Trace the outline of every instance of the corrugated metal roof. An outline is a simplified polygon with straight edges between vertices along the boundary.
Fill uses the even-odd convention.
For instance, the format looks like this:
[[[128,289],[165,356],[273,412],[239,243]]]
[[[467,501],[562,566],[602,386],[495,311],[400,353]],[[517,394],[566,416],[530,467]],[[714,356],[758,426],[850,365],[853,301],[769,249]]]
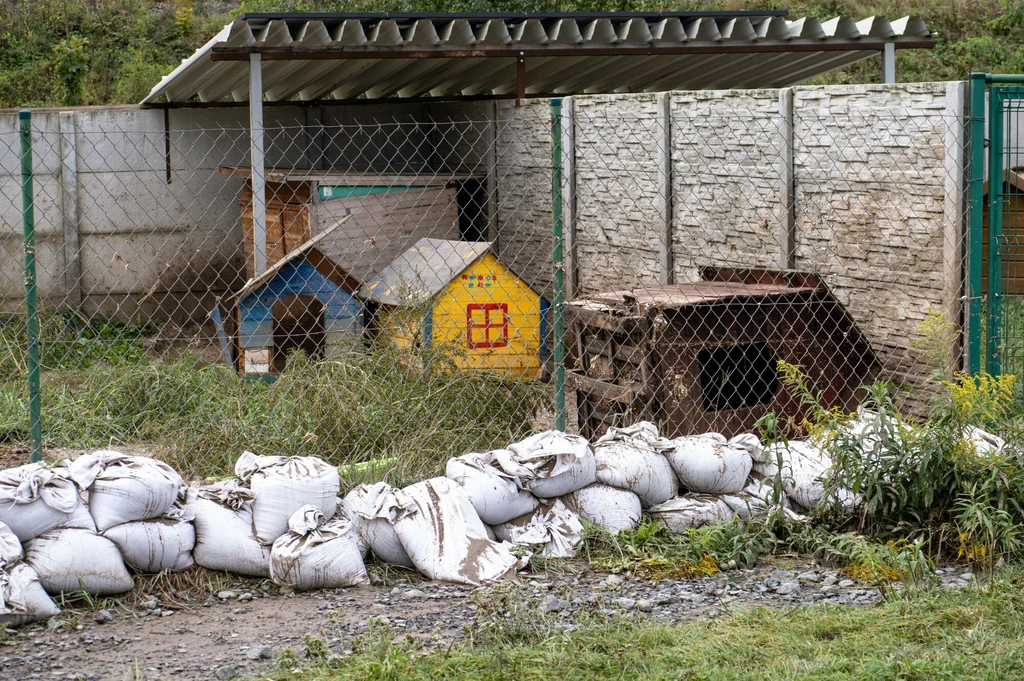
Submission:
[[[412,305],[421,303],[437,294],[471,264],[491,248],[490,242],[469,242],[424,238],[397,258],[371,281],[366,282],[360,290],[361,297],[380,303],[395,305]]]
[[[877,16],[858,21],[843,16],[824,21],[811,17],[790,20],[780,12],[727,13],[491,14],[477,15],[417,14],[331,15],[277,14],[246,15],[229,25],[156,85],[142,103],[199,101],[248,100],[248,55],[254,51],[262,53],[264,94],[268,101],[401,97],[534,96],[720,88],[787,86],[875,55],[890,41],[898,48],[931,48],[930,32],[921,18],[912,15],[893,21]]]

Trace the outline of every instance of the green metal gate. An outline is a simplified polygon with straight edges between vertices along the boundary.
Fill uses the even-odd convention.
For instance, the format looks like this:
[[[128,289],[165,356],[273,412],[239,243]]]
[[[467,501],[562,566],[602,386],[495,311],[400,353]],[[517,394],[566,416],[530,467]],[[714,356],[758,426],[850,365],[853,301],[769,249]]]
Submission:
[[[996,76],[984,74],[971,74],[970,159],[970,204],[968,306],[968,370],[974,374],[983,368],[992,375],[1007,373],[1024,376],[1024,129],[1024,76]],[[987,139],[985,133],[986,108],[984,95],[988,85],[987,119],[989,123]],[[982,346],[985,353],[984,368],[981,360]]]

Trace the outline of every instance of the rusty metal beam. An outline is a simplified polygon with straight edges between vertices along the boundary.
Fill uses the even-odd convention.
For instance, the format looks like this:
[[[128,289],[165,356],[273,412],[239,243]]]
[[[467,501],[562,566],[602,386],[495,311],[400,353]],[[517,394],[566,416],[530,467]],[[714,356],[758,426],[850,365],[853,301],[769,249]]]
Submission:
[[[621,45],[605,46],[573,45],[559,45],[532,47],[487,46],[466,48],[428,47],[419,46],[408,48],[362,46],[314,47],[292,46],[278,47],[266,46],[214,47],[210,53],[212,61],[248,61],[251,54],[259,53],[264,61],[293,60],[403,59],[523,58],[544,57],[616,56],[643,56],[701,54],[744,54],[755,53],[861,51],[880,52],[888,41],[897,49],[932,49],[935,42],[930,39],[897,41],[893,42],[880,39],[862,38],[855,41],[769,44],[747,43],[734,44],[724,43],[640,46]]]

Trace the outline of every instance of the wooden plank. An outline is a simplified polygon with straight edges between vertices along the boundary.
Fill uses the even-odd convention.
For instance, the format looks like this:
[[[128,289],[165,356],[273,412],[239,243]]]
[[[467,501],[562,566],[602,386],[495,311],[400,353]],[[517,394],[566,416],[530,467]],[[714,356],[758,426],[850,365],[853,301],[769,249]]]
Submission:
[[[619,385],[596,379],[573,372],[567,372],[567,381],[571,381],[573,387],[586,393],[607,400],[619,402],[631,406],[637,396],[645,397],[647,393],[646,388],[632,383],[625,385]]]
[[[647,318],[643,316],[616,316],[600,310],[596,310],[574,305],[566,305],[566,312],[567,323],[573,323],[601,329],[614,333],[632,334],[637,332],[646,333],[649,327]]]
[[[648,357],[648,351],[643,348],[631,345],[615,344],[611,353],[612,358],[632,365],[636,367],[641,368],[645,365]],[[607,348],[591,336],[584,341],[584,348],[586,352],[592,355],[598,355],[609,356]]]

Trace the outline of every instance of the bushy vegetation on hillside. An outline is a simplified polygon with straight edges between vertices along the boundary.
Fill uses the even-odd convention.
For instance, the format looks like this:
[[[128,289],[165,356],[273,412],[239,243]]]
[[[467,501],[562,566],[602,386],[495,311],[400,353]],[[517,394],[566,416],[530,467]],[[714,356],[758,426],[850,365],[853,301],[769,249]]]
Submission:
[[[168,0],[3,0],[0,4],[0,107],[94,105],[138,102],[159,79],[233,18],[247,11],[585,11],[759,9],[789,9],[792,16],[829,17],[841,12],[859,18],[880,14],[893,18],[911,13],[923,15],[936,36],[936,48],[931,51],[909,51],[898,55],[898,78],[902,81],[961,79],[972,70],[995,72],[1023,72],[1024,64],[1024,0],[745,0],[347,0]],[[878,58],[817,78],[814,82],[869,82],[879,80]]]

